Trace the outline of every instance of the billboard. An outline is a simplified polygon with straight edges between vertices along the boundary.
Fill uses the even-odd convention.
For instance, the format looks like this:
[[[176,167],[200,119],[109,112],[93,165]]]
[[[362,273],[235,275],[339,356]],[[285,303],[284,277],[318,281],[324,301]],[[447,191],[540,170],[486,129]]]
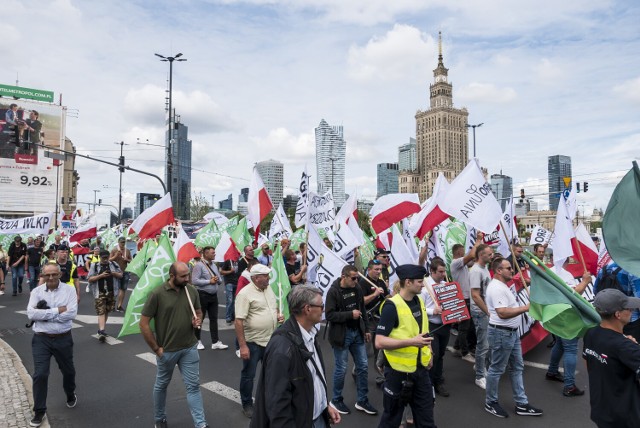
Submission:
[[[58,177],[62,178],[64,169],[54,165],[54,160],[45,156],[46,150],[33,144],[40,143],[53,148],[63,148],[65,132],[65,107],[23,99],[2,98],[0,100],[0,196],[0,214],[5,216],[31,214],[54,211],[56,203],[56,186]],[[16,132],[16,126],[21,140],[17,143],[13,138]]]

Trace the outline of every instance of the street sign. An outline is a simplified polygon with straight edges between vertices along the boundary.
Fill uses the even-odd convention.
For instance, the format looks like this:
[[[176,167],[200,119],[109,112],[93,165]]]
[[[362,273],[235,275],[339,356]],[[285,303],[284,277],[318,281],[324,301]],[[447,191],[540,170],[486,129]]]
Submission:
[[[566,200],[567,199],[568,199],[570,194],[570,190],[569,189],[565,189],[563,193],[563,194]]]
[[[66,155],[64,154],[60,154],[49,151],[45,151],[44,154],[45,157],[60,161],[62,161],[66,160]]]
[[[571,183],[571,177],[563,177],[563,181],[565,185],[566,189],[567,187],[568,189]]]

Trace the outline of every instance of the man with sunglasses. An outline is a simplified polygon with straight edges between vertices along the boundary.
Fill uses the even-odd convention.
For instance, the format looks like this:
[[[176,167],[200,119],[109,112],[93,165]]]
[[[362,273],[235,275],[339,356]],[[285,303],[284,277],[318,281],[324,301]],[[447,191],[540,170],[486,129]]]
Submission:
[[[495,258],[491,265],[495,277],[487,286],[485,300],[489,314],[488,342],[491,355],[490,364],[486,377],[486,390],[485,411],[497,417],[506,418],[510,415],[502,408],[498,401],[498,393],[499,381],[508,364],[510,365],[510,375],[516,415],[525,416],[541,416],[543,412],[529,404],[524,388],[523,379],[523,372],[524,366],[519,332],[518,328],[521,324],[521,316],[529,310],[529,303],[521,307],[517,301],[514,288],[507,285],[513,278],[513,269],[510,262],[503,258]]]
[[[367,316],[372,334],[371,341],[373,346],[374,356],[374,361],[376,361],[379,353],[379,349],[375,347],[375,331],[380,318],[380,311],[382,303],[389,297],[389,290],[385,281],[381,279],[381,273],[383,269],[383,264],[378,260],[370,260],[367,266],[367,271],[366,278],[360,278],[359,285],[363,295]],[[376,384],[381,385],[385,379],[381,376],[376,376]]]
[[[374,259],[380,262],[382,266],[381,273],[381,279],[387,284],[387,288],[390,288],[389,279],[390,255],[389,257],[390,252],[384,249],[377,249],[374,253]]]
[[[348,354],[351,353],[356,367],[356,382],[357,394],[356,409],[374,416],[378,412],[368,401],[368,363],[365,342],[369,342],[371,336],[366,318],[366,311],[362,292],[358,284],[359,277],[356,267],[347,264],[342,270],[341,277],[334,282],[327,293],[325,312],[326,318],[329,323],[329,341],[334,351],[335,367],[333,382],[333,398],[329,405],[342,414],[347,414],[351,412],[349,408],[344,402],[342,394],[348,362]]]

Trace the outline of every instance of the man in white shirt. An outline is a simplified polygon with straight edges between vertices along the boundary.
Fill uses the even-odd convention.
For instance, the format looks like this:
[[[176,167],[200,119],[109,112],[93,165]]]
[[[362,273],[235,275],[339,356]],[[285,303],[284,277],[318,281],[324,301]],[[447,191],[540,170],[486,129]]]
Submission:
[[[450,266],[452,280],[460,285],[464,300],[468,310],[470,310],[470,293],[469,270],[468,265],[475,260],[477,248],[483,241],[483,237],[482,233],[478,233],[474,246],[465,254],[465,247],[460,244],[455,244],[452,248],[453,259]],[[459,357],[465,357],[470,351],[475,352],[476,342],[476,338],[475,329],[472,322],[472,318],[459,323],[458,328],[458,335],[454,344],[454,350],[453,355]]]
[[[521,315],[529,311],[529,305],[520,306],[516,298],[515,291],[506,284],[513,279],[513,268],[508,260],[501,258],[496,258],[492,263],[494,278],[488,285],[485,299],[489,313],[488,341],[491,354],[491,361],[486,378],[486,389],[485,410],[496,417],[506,418],[510,415],[498,404],[498,391],[499,381],[508,364],[510,364],[510,374],[516,414],[524,416],[542,416],[542,410],[535,408],[528,403],[528,399],[525,393],[523,381],[523,371],[524,367],[519,333],[518,328],[521,323]]]
[[[470,270],[470,292],[471,296],[470,313],[475,327],[476,335],[475,372],[475,384],[482,389],[486,389],[486,363],[489,348],[487,336],[488,332],[489,314],[485,300],[486,290],[491,278],[487,266],[491,259],[493,254],[493,248],[485,244],[480,244],[476,249],[476,262]]]

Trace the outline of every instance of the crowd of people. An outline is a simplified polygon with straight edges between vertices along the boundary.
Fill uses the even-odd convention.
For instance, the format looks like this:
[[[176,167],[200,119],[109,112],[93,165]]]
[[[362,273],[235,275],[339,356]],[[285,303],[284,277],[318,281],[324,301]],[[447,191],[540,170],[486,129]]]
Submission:
[[[504,258],[479,239],[467,252],[462,245],[452,247],[451,279],[457,283],[471,317],[454,325],[445,321],[433,287],[449,281],[446,262],[438,257],[427,260],[423,251],[417,264],[395,266],[396,283],[390,284],[390,253],[381,248],[362,270],[348,264],[326,293],[307,282],[305,253],[291,249],[285,239],[283,258],[292,287],[287,298],[288,320],[268,283],[274,258],[267,245],[256,258],[253,245],[246,246],[239,260],[216,264],[214,247],[201,248],[201,257],[188,263],[172,263],[167,282],[154,290],[146,301],[140,321],[141,333],[158,361],[153,394],[155,427],[167,427],[166,392],[175,365],[181,370],[187,393],[187,401],[196,428],[207,427],[199,383],[199,350],[205,349],[200,327],[208,314],[212,350],[224,350],[230,346],[221,342],[217,327],[219,290],[226,293],[225,321],[236,329],[235,351],[242,364],[239,386],[243,414],[250,419],[250,427],[328,427],[352,412],[351,407],[370,416],[378,415],[378,427],[397,427],[409,423],[417,427],[435,427],[434,408],[435,396],[450,397],[444,378],[446,351],[453,330],[457,333],[452,356],[475,362],[473,382],[485,392],[485,411],[502,419],[510,416],[498,394],[498,382],[506,370],[511,382],[514,414],[521,416],[541,416],[544,412],[530,404],[523,381],[524,364],[518,327],[529,306],[518,303],[512,281],[531,282],[518,245],[512,257]],[[30,426],[39,426],[45,417],[49,361],[53,355],[61,369],[68,408],[77,405],[71,327],[81,295],[75,267],[66,244],[57,240],[46,252],[39,238],[25,244],[16,236],[5,259],[11,270],[13,296],[21,293],[23,272],[28,272],[30,295],[27,314],[34,322],[33,358],[34,416]],[[593,420],[601,427],[640,426],[640,349],[636,327],[640,305],[640,292],[629,279],[621,282],[628,292],[612,289],[599,290],[596,279],[594,305],[603,322],[585,335],[583,357],[587,363]],[[122,237],[113,251],[94,245],[95,254],[87,260],[89,285],[98,319],[98,339],[104,342],[109,313],[123,308],[129,277],[125,270],[132,257]],[[576,385],[575,378],[579,338],[556,338],[545,379],[563,383],[562,395],[577,398],[586,392]],[[378,411],[369,400],[369,366],[367,347],[372,345],[376,384],[382,388],[383,408]],[[331,389],[320,345],[318,333],[324,319],[334,361]],[[356,400],[352,403],[342,395],[350,354],[355,364]],[[555,267],[560,277],[579,294],[594,280],[586,271],[578,283],[564,267]],[[536,245],[533,253],[544,258],[546,246]],[[563,359],[564,376],[558,368]],[[255,403],[252,397],[257,376]],[[155,332],[149,326],[153,319]]]

